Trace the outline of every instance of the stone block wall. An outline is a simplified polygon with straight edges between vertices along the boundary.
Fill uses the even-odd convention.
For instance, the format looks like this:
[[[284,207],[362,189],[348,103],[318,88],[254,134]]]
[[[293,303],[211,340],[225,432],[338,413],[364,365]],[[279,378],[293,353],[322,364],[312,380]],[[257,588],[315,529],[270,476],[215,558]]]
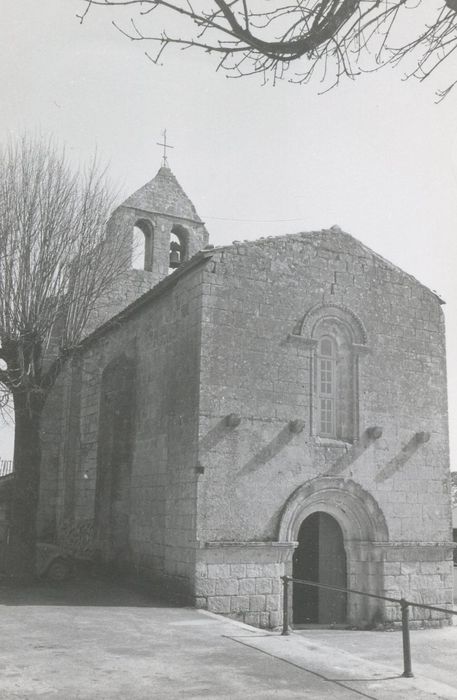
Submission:
[[[386,596],[401,597],[415,602],[442,607],[448,607],[453,598],[453,586],[452,547],[438,543],[420,546],[413,544],[406,546],[398,543],[386,550],[384,566],[384,583]],[[409,614],[412,626],[440,626],[445,622],[452,624],[451,618],[438,611],[411,607]],[[401,613],[397,604],[386,603],[385,610],[386,621],[399,624],[401,620]]]
[[[282,616],[281,610],[283,590],[281,576],[290,572],[290,565],[285,562],[293,548],[288,544],[281,546],[270,543],[248,543],[241,544],[225,542],[198,549],[196,553],[195,602],[197,606],[215,613],[220,613],[252,625],[264,628],[275,628],[281,624]]]
[[[443,317],[438,298],[418,282],[341,231],[325,231],[237,244],[216,252],[206,268],[203,291],[199,461],[205,472],[199,477],[198,534],[201,543],[269,541],[277,540],[285,505],[297,488],[319,477],[352,481],[373,497],[385,521],[389,543],[415,543],[418,569],[430,543],[436,545],[451,541],[445,351]],[[354,436],[350,439],[337,439],[320,436],[312,395],[316,391],[314,325],[318,323],[317,310],[333,318],[350,319],[362,338],[354,343]],[[452,601],[448,580],[452,570],[445,550],[440,552],[443,579],[429,572],[407,582],[413,595],[427,596],[430,602]],[[383,579],[382,566],[372,552],[377,590],[404,593],[402,577]],[[364,574],[353,578],[358,587],[371,586],[367,566]],[[240,423],[232,428],[225,419],[231,413],[238,415]],[[382,427],[382,436],[372,440],[370,430],[374,426]],[[293,420],[303,423],[302,431],[290,430]],[[347,549],[354,535],[345,534]],[[420,437],[429,432],[430,439]]]
[[[137,307],[86,344],[61,389],[62,445],[52,458],[58,463],[52,474],[45,465],[43,518],[49,520],[53,502],[57,523],[69,514],[81,523],[94,516],[101,378],[104,368],[123,352],[136,366],[135,435],[129,491],[130,562],[138,571],[173,582],[200,606],[259,626],[276,627],[281,615],[280,575],[293,573],[292,559],[301,521],[317,510],[333,515],[343,530],[348,587],[447,606],[452,603],[452,576],[444,323],[437,296],[346,234],[332,230],[252,242],[214,251],[152,290]],[[350,380],[340,387],[348,417],[343,435],[331,437],[321,435],[316,410],[316,328],[323,322],[330,333],[333,323],[349,329],[344,352]],[[348,598],[348,623],[362,625],[398,619],[399,609]],[[430,620],[430,616],[415,609],[416,620]],[[131,207],[128,217],[140,213]]]
[[[83,345],[78,361],[78,376],[63,402],[62,415],[73,416],[63,431],[62,454],[72,455],[72,459],[59,462],[55,517],[57,523],[67,522],[69,518],[82,523],[94,518],[97,470],[101,380],[104,369],[115,359],[123,355],[136,366],[133,455],[128,493],[129,503],[130,565],[145,575],[165,579],[188,594],[193,588],[196,510],[196,450],[200,333],[201,270],[197,266],[184,276],[170,277],[155,299],[130,313],[127,320],[115,321],[104,333],[89,340]],[[44,454],[43,467],[43,486],[56,479]],[[47,495],[43,493],[41,514],[51,507]]]

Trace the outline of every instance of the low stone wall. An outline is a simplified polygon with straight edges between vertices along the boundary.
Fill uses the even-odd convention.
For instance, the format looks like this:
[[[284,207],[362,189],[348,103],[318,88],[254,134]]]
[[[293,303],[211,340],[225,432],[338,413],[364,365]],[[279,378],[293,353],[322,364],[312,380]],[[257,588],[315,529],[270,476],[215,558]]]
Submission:
[[[254,626],[265,628],[275,628],[281,624],[282,608],[282,587],[281,576],[291,573],[292,552],[296,543],[258,542],[235,543],[229,542],[209,542],[197,551],[196,577],[195,586],[196,606],[237,619]]]
[[[452,543],[437,544],[433,543],[393,543],[384,550],[384,595],[414,601],[419,603],[453,609],[453,578]],[[410,607],[411,628],[424,626],[431,627],[452,624],[452,617],[442,612],[415,607]],[[386,624],[401,624],[401,610],[398,604],[386,602],[384,615]]]
[[[195,603],[198,607],[236,619],[257,627],[272,628],[280,626],[282,621],[282,575],[292,575],[292,558],[295,542],[273,542],[208,542],[196,551]],[[443,607],[452,607],[453,589],[452,544],[400,543],[384,543],[375,548],[375,556],[371,553],[367,563],[361,554],[349,569],[350,586],[361,591]],[[400,605],[348,593],[348,625],[371,627],[375,625],[396,626],[401,625],[401,610]],[[412,607],[410,611],[411,627],[451,625],[451,616],[442,612]],[[291,587],[291,613],[292,609],[292,591]]]

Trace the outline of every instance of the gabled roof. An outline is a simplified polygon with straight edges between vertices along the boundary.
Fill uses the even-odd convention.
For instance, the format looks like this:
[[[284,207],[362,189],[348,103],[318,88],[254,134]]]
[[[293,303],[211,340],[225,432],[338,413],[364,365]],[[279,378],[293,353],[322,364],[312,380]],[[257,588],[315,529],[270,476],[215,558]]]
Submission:
[[[293,241],[298,241],[336,252],[345,252],[349,243],[358,255],[380,267],[397,272],[412,281],[433,296],[440,305],[445,303],[438,294],[421,283],[417,279],[372,250],[350,234],[341,230],[339,226],[334,226],[329,229],[262,238],[255,240],[235,241],[230,245],[214,247],[208,246],[200,251],[153,287],[135,300],[83,339],[81,347],[87,346],[106,332],[125,320],[146,304],[160,296],[164,292],[176,284],[179,279],[197,266],[218,255],[233,251],[240,247],[260,247],[267,256],[269,247],[273,247]]]
[[[164,214],[176,218],[180,218],[190,220],[198,223],[202,223],[193,204],[187,196],[178,182],[171,170],[167,167],[162,166],[154,178],[131,195],[121,206],[129,207],[142,210],[147,212]]]
[[[352,253],[378,267],[382,267],[395,272],[407,278],[428,292],[442,305],[446,303],[435,290],[429,288],[412,275],[388,260],[336,225],[329,228],[316,231],[302,232],[277,236],[271,236],[254,240],[235,241],[230,245],[216,248],[214,252],[222,250],[229,250],[233,248],[246,246],[250,247],[255,246],[267,252],[270,246],[274,247],[288,241],[298,241],[338,253],[344,254],[349,244],[352,249]]]

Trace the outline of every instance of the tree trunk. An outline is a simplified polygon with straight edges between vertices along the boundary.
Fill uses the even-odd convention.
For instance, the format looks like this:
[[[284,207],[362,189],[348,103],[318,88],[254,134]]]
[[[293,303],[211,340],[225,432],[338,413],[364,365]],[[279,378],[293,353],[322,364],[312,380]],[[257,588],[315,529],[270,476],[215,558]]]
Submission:
[[[13,393],[15,417],[14,466],[13,488],[10,509],[10,526],[6,558],[6,571],[11,576],[21,578],[29,578],[35,575],[36,522],[39,494],[41,452],[40,435],[40,420],[44,402],[41,397],[35,397],[31,394],[21,393]]]

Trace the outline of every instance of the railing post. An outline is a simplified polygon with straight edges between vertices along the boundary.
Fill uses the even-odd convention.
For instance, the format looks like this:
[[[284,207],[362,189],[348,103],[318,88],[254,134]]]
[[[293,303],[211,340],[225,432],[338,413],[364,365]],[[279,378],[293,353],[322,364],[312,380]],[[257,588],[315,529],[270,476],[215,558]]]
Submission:
[[[281,577],[283,584],[283,624],[282,635],[289,635],[289,576],[285,575]]]
[[[408,602],[402,598],[400,602],[402,617],[402,631],[403,649],[404,671],[402,675],[404,677],[413,677],[411,662],[410,636],[409,633],[409,609]]]

